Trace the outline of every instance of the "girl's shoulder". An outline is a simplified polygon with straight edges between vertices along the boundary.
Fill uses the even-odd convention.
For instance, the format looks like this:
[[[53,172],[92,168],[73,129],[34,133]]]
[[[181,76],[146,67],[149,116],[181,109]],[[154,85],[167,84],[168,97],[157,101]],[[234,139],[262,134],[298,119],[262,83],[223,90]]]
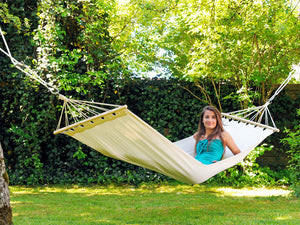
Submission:
[[[212,139],[217,139],[224,140],[228,137],[229,133],[227,131],[223,131],[220,133],[215,135]]]
[[[207,138],[203,135],[200,135],[199,132],[196,132],[193,136],[196,141],[197,139],[200,140],[206,139]]]
[[[194,133],[193,137],[196,139],[197,135],[198,137],[199,132],[195,132],[197,133]]]
[[[226,131],[223,131],[222,134],[221,134],[224,141],[226,143],[232,139],[231,135]]]
[[[225,139],[231,135],[226,131],[224,130],[221,134],[223,139],[224,137]]]

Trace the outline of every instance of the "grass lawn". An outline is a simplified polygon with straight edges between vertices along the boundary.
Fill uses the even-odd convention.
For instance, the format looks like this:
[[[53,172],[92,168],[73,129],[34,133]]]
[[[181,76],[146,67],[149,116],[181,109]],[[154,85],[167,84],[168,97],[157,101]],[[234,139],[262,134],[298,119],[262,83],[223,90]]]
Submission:
[[[50,187],[38,187],[34,188],[15,186],[10,187],[11,202],[13,209],[13,220],[15,225],[36,224],[42,225],[47,224],[63,225],[68,224],[164,224],[232,224],[236,225],[245,224],[300,224],[300,200],[290,196],[288,191],[284,189],[237,189],[221,187],[213,187],[205,185],[164,184],[158,185],[148,184],[137,188],[129,186],[104,186],[82,187],[77,186],[67,187],[56,186]]]

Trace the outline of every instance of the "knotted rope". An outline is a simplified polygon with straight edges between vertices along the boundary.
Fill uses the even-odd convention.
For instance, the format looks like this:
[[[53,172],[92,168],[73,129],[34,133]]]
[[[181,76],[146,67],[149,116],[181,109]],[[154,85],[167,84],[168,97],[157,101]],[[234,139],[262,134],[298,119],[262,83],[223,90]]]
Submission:
[[[296,65],[295,65],[291,68],[293,69],[289,74],[288,76],[283,82],[276,90],[274,94],[268,99],[264,105],[256,107],[253,107],[241,110],[235,111],[228,113],[222,113],[223,116],[232,118],[233,119],[237,119],[242,118],[247,119],[251,121],[253,121],[257,123],[262,123],[262,121],[265,125],[269,125],[269,120],[271,120],[271,122],[272,126],[276,128],[276,126],[272,116],[268,108],[268,107],[276,96],[280,93],[294,76],[299,76],[300,72],[300,64]],[[277,128],[276,131],[278,130]]]

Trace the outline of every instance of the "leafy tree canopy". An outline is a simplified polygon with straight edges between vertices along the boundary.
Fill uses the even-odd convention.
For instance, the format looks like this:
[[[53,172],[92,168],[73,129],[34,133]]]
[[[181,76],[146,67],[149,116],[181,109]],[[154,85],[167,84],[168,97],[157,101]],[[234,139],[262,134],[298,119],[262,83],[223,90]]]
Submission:
[[[38,6],[38,26],[34,33],[34,43],[37,47],[37,56],[31,59],[36,69],[52,84],[64,90],[75,90],[79,92],[86,92],[91,84],[100,86],[105,84],[104,80],[112,80],[117,81],[122,78],[130,76],[128,69],[139,75],[155,71],[161,74],[194,81],[200,89],[208,102],[221,106],[219,98],[218,103],[211,100],[210,95],[200,80],[204,78],[211,81],[214,86],[216,97],[220,96],[220,85],[224,82],[229,82],[235,85],[235,91],[231,96],[240,99],[241,107],[246,107],[254,102],[250,99],[256,99],[260,105],[268,98],[273,90],[287,75],[291,69],[291,65],[299,62],[300,50],[299,13],[296,8],[300,1],[271,0],[267,1],[261,0],[256,1],[230,0],[167,0],[158,1],[148,0],[68,0],[64,1],[46,0],[34,1]],[[20,22],[17,17],[9,16],[8,7],[1,2],[0,9],[0,15],[4,22],[13,21],[16,27],[21,27]],[[25,18],[24,25],[30,25],[30,21]]]
[[[115,44],[117,50],[123,52],[123,57],[134,71],[142,72],[164,67],[164,72],[174,76],[194,81],[205,93],[205,88],[198,83],[199,78],[210,79],[215,84],[215,91],[218,96],[219,89],[217,85],[224,81],[229,81],[235,84],[238,95],[245,108],[250,102],[249,97],[257,97],[261,104],[268,98],[272,91],[288,74],[293,63],[298,63],[300,54],[300,25],[296,5],[284,0],[259,1],[225,0],[204,1],[189,0],[152,1],[145,0],[141,1],[115,1],[118,9],[115,13],[110,28],[112,34],[119,37]],[[257,86],[257,90],[250,90],[252,85]]]
[[[66,1],[44,0],[40,0],[38,12],[39,20],[39,25],[35,32],[34,38],[37,49],[37,59],[35,63],[38,70],[43,72],[45,78],[65,91],[76,90],[76,92],[87,92],[91,86],[103,86],[107,80],[117,80],[126,76],[126,69],[119,59],[119,53],[114,50],[111,46],[113,40],[108,31],[109,15],[111,12],[110,2],[96,0],[86,1],[78,1],[70,0]]]

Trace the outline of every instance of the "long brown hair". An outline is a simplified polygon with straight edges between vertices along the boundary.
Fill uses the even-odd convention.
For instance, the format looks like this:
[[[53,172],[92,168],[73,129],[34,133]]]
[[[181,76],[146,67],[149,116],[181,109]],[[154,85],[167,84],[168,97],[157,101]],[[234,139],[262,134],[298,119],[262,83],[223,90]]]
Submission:
[[[196,144],[195,149],[201,137],[205,135],[206,131],[203,121],[204,113],[208,110],[213,111],[216,117],[217,122],[216,126],[214,130],[207,138],[208,141],[210,142],[212,139],[217,137],[220,138],[224,146],[224,141],[222,135],[222,133],[224,130],[222,122],[221,114],[219,110],[216,107],[212,106],[205,106],[203,109],[203,110],[200,115],[200,119],[197,132],[195,136],[196,142]]]

